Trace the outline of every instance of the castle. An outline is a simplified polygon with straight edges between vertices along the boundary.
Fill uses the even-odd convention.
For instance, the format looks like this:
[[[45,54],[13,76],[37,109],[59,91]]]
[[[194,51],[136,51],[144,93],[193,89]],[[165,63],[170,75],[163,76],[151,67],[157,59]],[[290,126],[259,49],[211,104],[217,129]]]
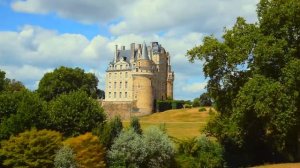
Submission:
[[[119,115],[123,118],[127,118],[133,115],[145,115],[150,114],[155,111],[156,100],[165,100],[169,98],[173,99],[173,89],[174,73],[171,68],[169,53],[157,42],[153,42],[148,47],[144,41],[144,45],[132,43],[127,51],[123,45],[119,50],[117,44],[115,47],[115,52],[113,61],[109,63],[106,73],[106,78],[105,99],[102,104],[106,112],[110,115]]]

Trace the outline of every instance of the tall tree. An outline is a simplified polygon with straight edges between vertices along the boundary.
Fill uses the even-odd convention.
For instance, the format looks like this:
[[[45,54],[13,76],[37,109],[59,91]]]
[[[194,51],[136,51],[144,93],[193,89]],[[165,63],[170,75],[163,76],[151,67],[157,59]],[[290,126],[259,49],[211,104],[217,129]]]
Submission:
[[[56,130],[62,133],[66,136],[74,136],[90,131],[94,128],[101,124],[106,118],[105,114],[97,101],[88,97],[88,95],[83,91],[75,91],[77,92],[72,92],[68,94],[63,94],[51,101],[49,103],[48,111],[52,126],[50,127],[54,130]]]
[[[238,18],[234,26],[230,29],[226,29],[221,41],[212,36],[205,37],[202,45],[196,47],[188,51],[189,58],[192,62],[197,59],[205,61],[203,69],[205,76],[209,78],[207,89],[217,108],[220,113],[216,118],[209,123],[206,129],[206,133],[216,136],[225,147],[225,153],[227,153],[227,162],[232,164],[238,160],[244,162],[243,164],[255,164],[260,162],[289,160],[290,161],[297,160],[297,153],[300,154],[300,143],[297,142],[300,136],[300,102],[299,96],[300,92],[299,88],[300,74],[299,68],[300,62],[299,58],[300,52],[300,1],[296,0],[261,0],[257,8],[259,22],[254,24],[249,24],[242,18]],[[295,148],[297,144],[299,149]]]
[[[37,91],[41,96],[43,98],[48,101],[54,98],[63,93],[68,93],[72,91],[80,90],[84,90],[88,95],[94,98],[98,97],[97,96],[97,88],[98,80],[94,74],[90,73],[85,73],[83,69],[77,68],[72,69],[74,68],[63,67],[63,66],[56,69],[52,72],[46,73],[40,81]]]

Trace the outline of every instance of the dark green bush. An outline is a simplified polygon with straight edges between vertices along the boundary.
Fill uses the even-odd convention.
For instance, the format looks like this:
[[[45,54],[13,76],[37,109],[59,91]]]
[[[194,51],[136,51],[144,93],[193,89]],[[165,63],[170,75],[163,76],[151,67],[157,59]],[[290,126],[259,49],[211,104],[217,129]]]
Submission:
[[[199,110],[199,112],[203,112],[207,110],[206,109],[205,107],[200,107]]]

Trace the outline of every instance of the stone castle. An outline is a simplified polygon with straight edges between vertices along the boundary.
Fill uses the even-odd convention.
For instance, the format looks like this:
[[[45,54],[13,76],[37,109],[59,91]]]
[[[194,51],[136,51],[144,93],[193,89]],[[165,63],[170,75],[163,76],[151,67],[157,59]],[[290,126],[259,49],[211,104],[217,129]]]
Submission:
[[[171,68],[169,53],[157,42],[152,42],[148,47],[144,41],[144,45],[132,43],[129,50],[123,46],[119,49],[117,45],[115,47],[115,52],[113,61],[109,63],[106,73],[106,77],[105,100],[101,103],[109,116],[119,115],[123,118],[128,118],[133,115],[138,116],[150,114],[154,112],[156,108],[156,101],[161,100],[165,100],[169,98],[173,99],[173,89],[174,73]]]

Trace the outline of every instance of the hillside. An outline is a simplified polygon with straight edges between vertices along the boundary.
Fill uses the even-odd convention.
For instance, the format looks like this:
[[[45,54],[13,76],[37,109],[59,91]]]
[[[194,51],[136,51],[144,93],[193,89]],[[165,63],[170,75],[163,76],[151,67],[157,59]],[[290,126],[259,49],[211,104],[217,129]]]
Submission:
[[[140,122],[143,130],[149,126],[155,125],[156,126],[165,126],[166,129],[168,134],[173,137],[180,139],[189,138],[194,137],[199,135],[201,130],[205,125],[208,120],[209,116],[208,112],[209,108],[206,108],[206,111],[200,112],[197,110],[200,108],[194,108],[190,109],[183,109],[169,110],[164,112],[156,113],[155,113],[151,115],[140,117]],[[125,126],[125,127],[129,125],[129,121],[125,121],[123,122]]]

